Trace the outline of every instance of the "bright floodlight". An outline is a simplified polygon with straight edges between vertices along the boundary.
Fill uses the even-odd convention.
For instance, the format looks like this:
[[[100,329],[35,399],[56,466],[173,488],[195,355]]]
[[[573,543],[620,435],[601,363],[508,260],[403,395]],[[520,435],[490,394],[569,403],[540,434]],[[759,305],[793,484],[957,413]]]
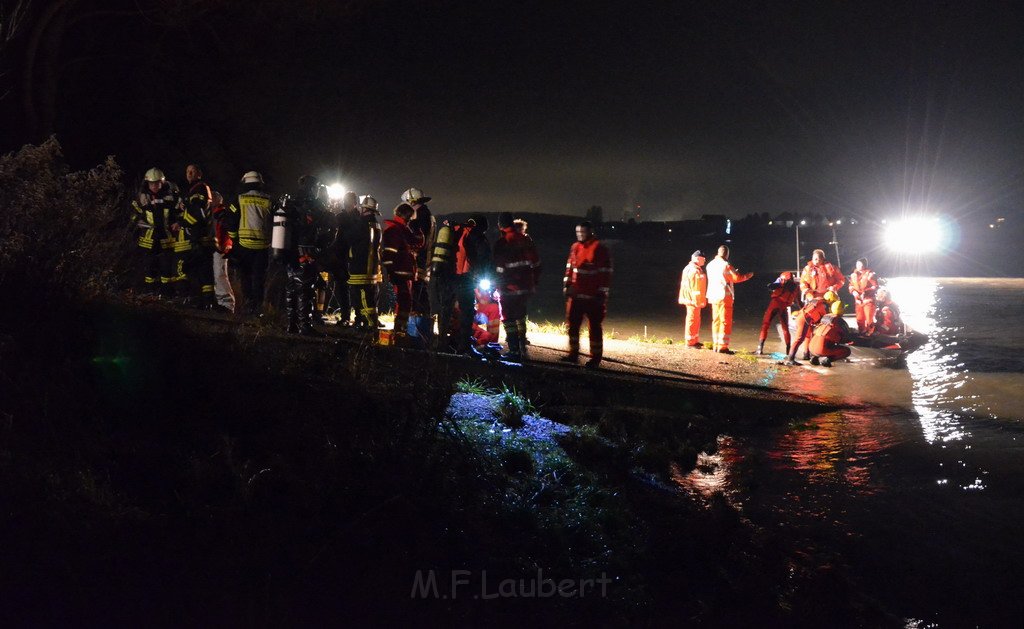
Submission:
[[[480,290],[485,291],[489,291],[492,285],[489,279],[482,279],[479,283]]]
[[[948,233],[941,221],[937,218],[915,217],[892,222],[886,225],[884,235],[886,245],[890,250],[909,255],[917,255],[937,252],[947,244]]]
[[[345,192],[345,187],[340,183],[334,183],[326,187],[330,200],[340,200],[344,196]]]

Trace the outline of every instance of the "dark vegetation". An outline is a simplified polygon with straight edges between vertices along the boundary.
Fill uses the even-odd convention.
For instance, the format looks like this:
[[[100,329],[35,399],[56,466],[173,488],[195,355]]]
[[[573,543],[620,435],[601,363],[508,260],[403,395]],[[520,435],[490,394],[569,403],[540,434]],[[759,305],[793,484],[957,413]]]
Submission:
[[[463,387],[452,404],[459,369],[428,355],[402,355],[365,346],[282,337],[257,324],[191,316],[165,306],[140,307],[118,296],[128,277],[130,241],[119,169],[112,160],[89,172],[66,172],[55,140],[1,159],[0,287],[7,301],[0,314],[0,540],[0,624],[219,623],[252,625],[363,620],[425,624],[509,624],[530,618],[545,625],[671,622],[687,624],[821,624],[870,617],[833,584],[808,575],[795,581],[782,539],[746,521],[721,493],[701,503],[672,487],[670,475],[694,468],[699,450],[714,451],[717,432],[711,420],[623,409],[572,411],[572,392],[539,412],[525,389],[494,391],[484,381]],[[533,578],[539,568],[554,578],[613,578],[606,599],[417,600],[410,597],[415,573],[435,570],[486,570],[494,578]],[[534,416],[547,411],[574,425],[557,424]]]

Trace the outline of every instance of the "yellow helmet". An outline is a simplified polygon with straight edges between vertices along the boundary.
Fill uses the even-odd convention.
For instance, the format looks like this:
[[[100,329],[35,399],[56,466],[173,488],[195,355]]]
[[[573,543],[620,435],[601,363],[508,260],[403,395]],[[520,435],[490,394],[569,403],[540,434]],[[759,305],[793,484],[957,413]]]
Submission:
[[[846,311],[846,307],[842,302],[837,300],[831,306],[831,313],[836,316],[842,316]]]
[[[838,295],[833,291],[829,290],[824,294],[823,298],[826,303],[832,303],[838,301]]]

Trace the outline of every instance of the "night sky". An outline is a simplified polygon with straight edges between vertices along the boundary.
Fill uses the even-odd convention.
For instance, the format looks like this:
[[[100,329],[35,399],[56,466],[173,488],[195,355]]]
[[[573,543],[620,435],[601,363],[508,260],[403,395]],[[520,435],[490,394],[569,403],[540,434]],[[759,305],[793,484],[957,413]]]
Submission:
[[[956,216],[1021,213],[1024,203],[1024,47],[1018,8],[1011,3],[716,2],[712,3],[410,2],[79,2],[70,4],[58,53],[53,114],[49,123],[29,124],[24,109],[25,51],[31,40],[31,24],[4,49],[4,152],[55,129],[72,163],[83,167],[113,153],[132,176],[158,164],[180,182],[187,162],[201,161],[215,187],[231,192],[244,169],[259,168],[277,188],[287,189],[307,170],[377,196],[389,208],[409,185],[424,188],[437,211],[504,210],[580,214],[594,204],[615,218],[628,203],[640,203],[643,219],[678,219],[707,213],[798,212],[877,215],[924,207]],[[39,93],[45,83],[38,65],[28,83]]]

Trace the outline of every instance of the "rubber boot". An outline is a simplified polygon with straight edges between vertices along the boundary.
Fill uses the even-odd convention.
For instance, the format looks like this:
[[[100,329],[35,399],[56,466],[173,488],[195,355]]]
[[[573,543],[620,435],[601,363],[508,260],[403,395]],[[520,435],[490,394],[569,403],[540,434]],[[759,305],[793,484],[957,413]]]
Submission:
[[[529,343],[526,334],[527,328],[525,318],[516,321],[519,339],[519,351],[523,360],[527,360],[529,358],[528,353],[528,347]]]
[[[755,353],[758,355],[763,355],[764,353],[764,345],[765,341],[764,340],[760,340]]]
[[[501,359],[506,361],[515,362],[521,362],[523,357],[520,351],[521,343],[521,339],[516,321],[505,321],[504,325],[508,347],[508,352],[501,354]]]

